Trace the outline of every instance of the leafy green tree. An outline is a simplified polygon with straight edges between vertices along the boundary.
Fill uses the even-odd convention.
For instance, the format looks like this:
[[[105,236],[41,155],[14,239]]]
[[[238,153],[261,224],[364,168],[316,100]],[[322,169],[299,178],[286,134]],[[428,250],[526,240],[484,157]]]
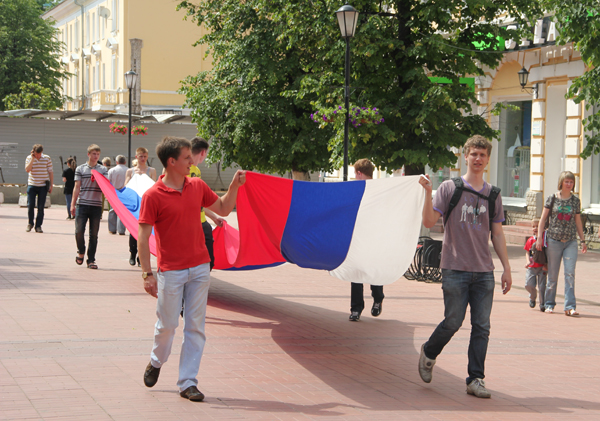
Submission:
[[[283,173],[290,170],[303,172],[332,169],[328,144],[333,134],[333,130],[321,130],[308,118],[311,111],[311,100],[316,100],[316,96],[282,95],[286,91],[298,91],[304,72],[301,63],[303,51],[299,48],[289,48],[277,39],[282,29],[271,19],[280,2],[256,1],[252,0],[244,2],[226,0],[217,2],[201,2],[198,6],[185,1],[180,4],[199,25],[204,25],[211,32],[197,42],[208,44],[212,56],[215,60],[213,69],[185,79],[181,91],[187,98],[187,105],[193,109],[192,114],[202,136],[213,139],[209,159],[223,161],[224,167],[236,163],[246,169]]]
[[[474,89],[459,82],[461,77],[483,75],[483,66],[496,67],[502,58],[498,40],[519,37],[531,30],[527,24],[542,14],[539,2],[528,0],[447,0],[431,1],[409,0],[355,0],[352,5],[361,13],[355,37],[351,41],[351,102],[358,108],[375,108],[384,121],[369,128],[352,127],[350,162],[363,157],[370,158],[377,166],[391,170],[405,166],[409,173],[420,172],[426,164],[436,167],[455,163],[456,157],[448,147],[462,145],[468,136],[476,133],[491,137],[498,136],[472,108],[476,101]],[[285,0],[207,1],[194,2],[183,1],[179,4],[195,20],[211,32],[198,42],[208,44],[215,62],[213,71],[188,79],[183,89],[204,133],[215,135],[223,153],[242,165],[240,157],[251,163],[261,159],[273,159],[279,155],[293,156],[296,137],[291,136],[283,142],[266,142],[259,132],[271,137],[271,116],[283,116],[281,128],[302,126],[307,137],[320,152],[327,145],[327,161],[339,167],[342,148],[343,124],[332,125],[313,122],[309,116],[315,111],[330,113],[343,104],[345,41],[341,38],[335,12],[342,4],[332,0],[290,2]],[[499,25],[497,19],[506,14],[517,17],[522,29],[513,31]],[[321,129],[321,134],[311,131],[305,120]],[[297,105],[289,119],[289,104]],[[443,78],[451,83],[440,83],[432,78]]]
[[[548,10],[554,13],[556,19],[559,24],[559,43],[563,44],[571,42],[580,53],[587,67],[586,73],[574,80],[567,94],[568,98],[573,98],[576,103],[584,102],[587,110],[596,105],[596,112],[583,120],[587,132],[586,136],[587,144],[580,156],[585,159],[600,152],[600,3],[596,0],[546,0],[545,4]]]
[[[68,98],[55,98],[51,90],[31,82],[30,83],[22,82],[20,92],[16,94],[8,94],[3,100],[6,110],[23,109],[33,109],[54,110],[61,107],[63,102]]]
[[[51,23],[41,18],[40,9],[35,0],[2,0],[0,4],[0,110],[4,109],[4,99],[8,94],[19,94],[23,82],[36,84],[49,90],[49,96],[60,102],[60,86],[63,73],[59,60],[59,54],[61,43],[56,40],[57,31]]]

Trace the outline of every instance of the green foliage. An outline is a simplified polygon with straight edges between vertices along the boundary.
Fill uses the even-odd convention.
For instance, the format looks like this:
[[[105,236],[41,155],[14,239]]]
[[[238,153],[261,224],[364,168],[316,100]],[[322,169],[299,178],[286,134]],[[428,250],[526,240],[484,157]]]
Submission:
[[[5,104],[4,100],[7,95],[20,93],[22,83],[34,84],[49,90],[45,95],[50,97],[60,102],[60,83],[64,74],[60,65],[58,52],[62,46],[56,39],[57,31],[50,22],[43,20],[40,16],[41,10],[35,0],[1,0],[0,5],[0,110],[4,110]]]
[[[596,0],[545,0],[546,8],[554,13],[556,18],[560,25],[560,35],[558,41],[561,45],[572,41],[574,46],[580,53],[588,69],[585,74],[574,80],[567,94],[567,98],[572,98],[577,103],[584,101],[587,110],[595,105],[597,112],[582,120],[587,132],[586,136],[587,144],[580,156],[585,159],[600,152],[600,3]]]
[[[54,110],[61,107],[66,97],[62,98],[55,98],[51,90],[34,83],[21,82],[20,93],[7,95],[3,100],[6,110],[25,109],[33,109]]]
[[[215,155],[249,168],[284,170],[293,169],[326,169],[339,164],[342,151],[343,125],[329,125],[318,131],[309,116],[315,110],[331,108],[343,102],[345,41],[341,39],[335,12],[342,4],[338,1],[328,0],[292,2],[285,0],[205,1],[181,1],[178,7],[186,9],[189,17],[210,31],[198,43],[207,44],[216,64],[212,71],[185,79],[183,88],[203,136],[215,136]],[[376,107],[385,118],[385,124],[377,125],[365,135],[353,137],[350,149],[350,163],[366,156],[377,165],[390,171],[404,165],[421,168],[428,164],[434,167],[449,165],[457,159],[448,147],[463,145],[467,137],[477,133],[491,138],[497,136],[480,115],[470,115],[476,99],[472,89],[459,83],[462,76],[483,75],[482,66],[497,67],[502,57],[490,39],[520,38],[522,32],[507,30],[492,21],[504,13],[517,17],[527,32],[527,21],[532,22],[543,13],[538,2],[527,0],[443,0],[436,1],[404,0],[355,0],[352,4],[361,14],[355,36],[351,41],[351,101],[359,107]],[[449,79],[453,83],[433,84],[429,76]],[[388,6],[389,13],[377,14],[382,4]]]

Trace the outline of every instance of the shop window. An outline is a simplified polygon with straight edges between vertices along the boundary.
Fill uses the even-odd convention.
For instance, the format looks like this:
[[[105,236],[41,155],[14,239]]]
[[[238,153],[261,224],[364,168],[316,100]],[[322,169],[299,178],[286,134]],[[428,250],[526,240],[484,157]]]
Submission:
[[[501,137],[498,146],[498,168],[497,185],[502,189],[502,196],[524,198],[529,188],[530,178],[531,115],[532,107],[531,101],[520,101],[507,103],[508,108],[502,110],[500,117],[500,125]]]

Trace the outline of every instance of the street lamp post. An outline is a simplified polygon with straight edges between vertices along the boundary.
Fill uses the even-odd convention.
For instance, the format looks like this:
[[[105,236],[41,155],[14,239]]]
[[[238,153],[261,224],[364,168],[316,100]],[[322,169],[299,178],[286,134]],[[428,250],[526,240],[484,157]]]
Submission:
[[[349,126],[349,103],[350,89],[349,85],[350,63],[350,39],[354,36],[359,13],[351,6],[347,4],[339,9],[336,13],[342,37],[345,38],[346,43],[345,62],[345,84],[344,88],[345,108],[346,112],[345,116],[344,135],[344,157],[343,180],[348,181],[348,160]]]
[[[128,167],[131,167],[131,141],[132,119],[132,91],[135,87],[137,79],[137,73],[132,70],[125,73],[126,85],[129,91],[129,114],[128,137]]]

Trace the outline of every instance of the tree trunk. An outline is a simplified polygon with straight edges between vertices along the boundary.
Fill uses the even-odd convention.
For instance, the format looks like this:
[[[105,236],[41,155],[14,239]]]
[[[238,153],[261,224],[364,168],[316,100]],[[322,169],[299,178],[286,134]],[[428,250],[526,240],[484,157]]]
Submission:
[[[424,166],[420,165],[405,165],[405,175],[416,175],[425,174],[425,170]]]
[[[299,171],[292,170],[292,175],[294,180],[307,181],[311,181],[309,172]]]

